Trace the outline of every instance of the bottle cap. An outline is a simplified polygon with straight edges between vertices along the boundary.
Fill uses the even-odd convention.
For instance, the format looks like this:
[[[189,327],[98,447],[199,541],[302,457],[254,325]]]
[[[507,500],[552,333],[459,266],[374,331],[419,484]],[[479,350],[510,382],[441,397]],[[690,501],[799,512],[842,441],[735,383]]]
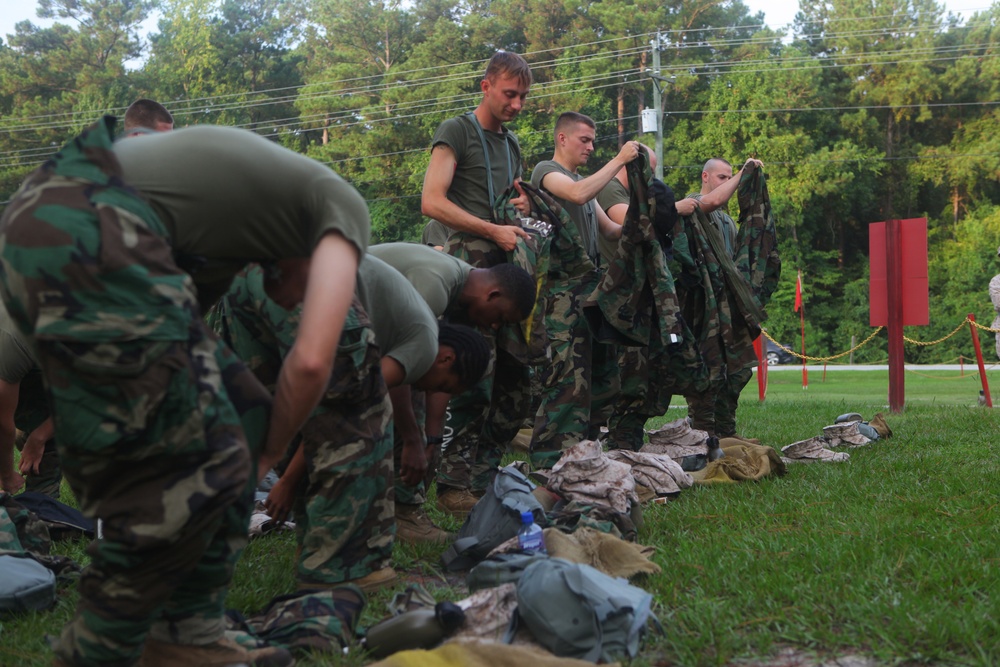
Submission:
[[[529,511],[525,511],[521,513],[521,520],[522,524],[529,524],[534,522],[533,512]]]

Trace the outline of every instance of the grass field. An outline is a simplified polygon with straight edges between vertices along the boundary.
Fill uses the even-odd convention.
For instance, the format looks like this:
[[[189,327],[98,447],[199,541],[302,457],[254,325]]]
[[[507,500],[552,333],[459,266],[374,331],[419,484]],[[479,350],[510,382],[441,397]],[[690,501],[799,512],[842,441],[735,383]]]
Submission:
[[[958,371],[906,375],[907,408],[899,415],[887,412],[885,372],[842,371],[810,374],[810,389],[801,390],[801,371],[772,373],[766,403],[757,403],[755,381],[746,390],[738,417],[741,432],[776,448],[817,434],[839,414],[855,410],[868,417],[881,410],[895,433],[892,439],[851,451],[848,463],[792,464],[784,477],[737,485],[692,488],[671,504],[647,507],[639,542],[654,546],[663,573],[634,581],[654,594],[666,634],[649,638],[637,666],[763,665],[782,648],[821,658],[853,654],[867,655],[883,665],[967,665],[981,667],[1000,664],[1000,447],[997,443],[1000,412],[977,407],[978,377],[958,378]],[[251,544],[240,564],[229,600],[230,606],[250,613],[292,587],[293,540],[288,535],[270,535]],[[52,661],[43,637],[56,632],[70,615],[76,593],[67,586],[53,611],[4,618],[0,627],[0,666],[39,667]],[[412,572],[442,600],[462,596],[442,582],[436,561],[441,549],[397,547],[396,566]],[[364,665],[364,655],[303,657],[299,665]],[[363,622],[371,623],[382,617],[389,590],[371,599]],[[59,548],[83,560],[81,544],[69,544]],[[673,410],[648,426],[683,416],[684,410]],[[1000,373],[991,378],[1000,390]]]

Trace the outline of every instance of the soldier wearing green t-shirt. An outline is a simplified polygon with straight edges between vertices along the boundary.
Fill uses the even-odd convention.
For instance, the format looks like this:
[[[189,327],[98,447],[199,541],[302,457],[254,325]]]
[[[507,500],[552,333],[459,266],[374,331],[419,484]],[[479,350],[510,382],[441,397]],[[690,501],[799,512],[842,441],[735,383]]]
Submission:
[[[369,242],[370,222],[365,202],[355,190],[325,166],[245,130],[200,125],[111,144],[115,118],[108,117],[68,143],[56,156],[29,176],[0,219],[0,290],[11,316],[38,356],[55,419],[55,439],[65,475],[85,515],[103,520],[103,537],[90,548],[91,563],[80,576],[78,609],[56,645],[57,665],[132,664],[141,657],[145,665],[254,663],[266,657],[223,638],[224,595],[246,538],[256,460],[266,470],[279,458],[324,393],[333,367],[333,356],[353,294],[358,262]],[[203,324],[200,308],[224,292],[234,274],[250,260],[307,261],[312,258],[299,335],[282,364],[274,398]],[[288,651],[269,651],[271,664],[291,664]],[[263,443],[248,436],[252,432],[267,435]]]
[[[272,516],[281,521],[294,505],[300,548],[296,577],[301,588],[352,583],[370,591],[396,579],[390,564],[393,539],[393,443],[391,418],[399,422],[410,409],[409,384],[421,389],[456,392],[478,380],[488,363],[489,351],[484,338],[467,327],[439,327],[435,316],[402,275],[373,256],[366,256],[359,267],[357,294],[335,356],[335,370],[321,403],[302,429],[302,439],[279,481],[272,488],[265,503]],[[288,267],[279,262],[267,271],[253,264],[241,273],[211,315],[213,325],[265,385],[273,385],[281,358],[293,344],[300,326],[303,267]],[[415,487],[423,477],[423,442],[418,442],[416,451],[399,452],[400,464],[396,477]]]
[[[451,246],[451,252],[467,257],[480,256],[470,263],[480,268],[490,265],[478,245],[510,252],[527,233],[518,226],[493,224],[495,201],[521,178],[521,153],[516,137],[503,126],[519,114],[532,83],[531,70],[523,57],[513,53],[500,51],[491,58],[481,84],[483,99],[474,111],[442,122],[433,136],[430,162],[425,174],[421,205],[422,213],[432,219],[425,231],[424,242],[443,246],[450,233],[460,232],[467,241]],[[526,402],[527,368],[499,348],[495,365],[479,387],[451,401],[449,423],[454,435],[447,444],[438,476],[438,506],[459,517],[466,515],[478,500],[472,489],[484,490],[490,473],[500,461],[501,453],[516,433]],[[527,198],[523,193],[510,202],[525,214],[531,209]]]
[[[597,427],[608,418],[613,397],[617,394],[617,360],[609,346],[594,342],[583,314],[581,300],[590,295],[574,290],[564,294],[547,308],[546,327],[551,339],[552,362],[545,367],[542,377],[542,401],[536,413],[531,445],[531,456],[533,464],[545,467],[555,464],[564,449],[583,439],[597,436]],[[577,228],[584,250],[596,265],[600,265],[598,237],[614,242],[621,236],[621,226],[610,219],[594,200],[622,167],[638,155],[639,145],[632,141],[626,143],[615,158],[591,176],[584,177],[577,172],[588,160],[594,149],[595,124],[588,116],[574,112],[565,112],[557,120],[554,132],[555,149],[553,159],[539,163],[532,172],[532,184],[548,191],[564,206]]]
[[[49,413],[41,374],[28,347],[0,301],[0,490],[15,494],[23,484],[26,492],[39,492],[59,500],[60,494],[61,471],[53,437],[54,425]],[[21,452],[20,463],[16,471],[13,464],[13,451],[16,446]]]
[[[389,243],[369,247],[369,254],[384,261],[402,274],[422,297],[436,317],[455,323],[467,324],[486,331],[498,329],[504,323],[518,323],[528,317],[534,304],[536,289],[535,281],[524,269],[509,263],[486,268],[474,268],[464,261],[424,245],[409,243]],[[395,419],[395,450],[402,451],[406,440],[412,443],[426,443],[426,458],[428,462],[428,481],[435,472],[441,453],[445,412],[449,398],[447,394],[433,393],[425,397],[421,391],[411,391],[415,415],[426,415],[423,429],[414,421]],[[396,499],[397,537],[403,541],[436,541],[442,534],[419,508],[425,499],[423,485],[413,487],[397,482]]]

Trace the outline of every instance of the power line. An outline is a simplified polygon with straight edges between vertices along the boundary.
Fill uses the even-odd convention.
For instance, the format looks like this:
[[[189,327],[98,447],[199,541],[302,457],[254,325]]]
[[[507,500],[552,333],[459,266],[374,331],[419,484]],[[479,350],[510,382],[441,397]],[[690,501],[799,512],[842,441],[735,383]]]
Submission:
[[[678,49],[703,48],[717,49],[724,46],[755,44],[771,44],[775,40],[771,37],[753,37],[735,40],[684,42],[688,33],[718,33],[766,27],[765,23],[746,26],[727,26],[719,28],[695,28],[683,30],[664,30],[661,34],[675,36],[674,47]],[[220,96],[212,96],[185,100],[189,106],[179,108],[177,114],[198,113],[202,104],[192,104],[230,97],[266,94],[273,91],[298,90],[308,87],[330,85],[340,85],[354,81],[377,79],[376,88],[380,89],[386,85],[382,81],[387,73],[350,78],[332,82],[306,84],[260,91],[248,91]],[[569,47],[561,47],[525,53],[530,56],[627,40],[643,39],[660,33],[649,32],[643,35],[612,38],[594,41]],[[863,30],[815,35],[804,35],[800,38],[821,37],[828,40],[841,39],[851,36],[869,36],[891,32],[895,27],[890,26],[883,28],[868,28]],[[390,73],[395,78],[409,73],[447,69],[452,71],[465,65],[478,65],[486,61],[469,61],[463,63]],[[63,117],[67,115],[73,118],[81,117],[78,111],[28,117],[23,120]],[[542,69],[561,63],[562,59],[557,58],[547,62],[535,63],[533,67]],[[829,19],[827,23],[884,18],[896,18],[891,15],[880,17],[867,17],[856,19]],[[448,75],[436,78],[448,80],[456,76],[460,78],[478,78],[479,74],[475,73]],[[933,24],[910,32],[928,32],[937,31],[944,27],[940,24]],[[288,103],[292,98],[284,97],[277,100],[261,102],[261,104]],[[372,92],[372,86],[350,92]],[[414,82],[409,82],[403,85],[421,85],[421,79]],[[245,103],[241,103],[232,108],[249,108]],[[600,54],[587,54],[587,58],[601,57]],[[345,95],[345,90],[338,90],[336,94]],[[120,107],[110,111],[121,111]]]

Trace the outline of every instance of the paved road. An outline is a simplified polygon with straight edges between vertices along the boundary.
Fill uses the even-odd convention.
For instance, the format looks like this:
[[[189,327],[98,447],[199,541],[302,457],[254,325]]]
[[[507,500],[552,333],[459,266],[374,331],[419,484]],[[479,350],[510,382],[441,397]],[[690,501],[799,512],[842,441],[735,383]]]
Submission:
[[[968,363],[963,365],[953,364],[932,364],[928,365],[906,364],[904,369],[916,371],[964,371],[971,374],[979,371],[976,363]],[[850,370],[851,371],[888,371],[888,364],[881,364],[877,365],[826,365],[825,370],[829,372]],[[801,371],[802,365],[789,365],[772,365],[768,367],[768,372]],[[1000,371],[1000,364],[996,363],[992,364],[986,363],[987,372],[994,371]],[[807,370],[823,372],[824,365],[810,365],[806,366]]]

